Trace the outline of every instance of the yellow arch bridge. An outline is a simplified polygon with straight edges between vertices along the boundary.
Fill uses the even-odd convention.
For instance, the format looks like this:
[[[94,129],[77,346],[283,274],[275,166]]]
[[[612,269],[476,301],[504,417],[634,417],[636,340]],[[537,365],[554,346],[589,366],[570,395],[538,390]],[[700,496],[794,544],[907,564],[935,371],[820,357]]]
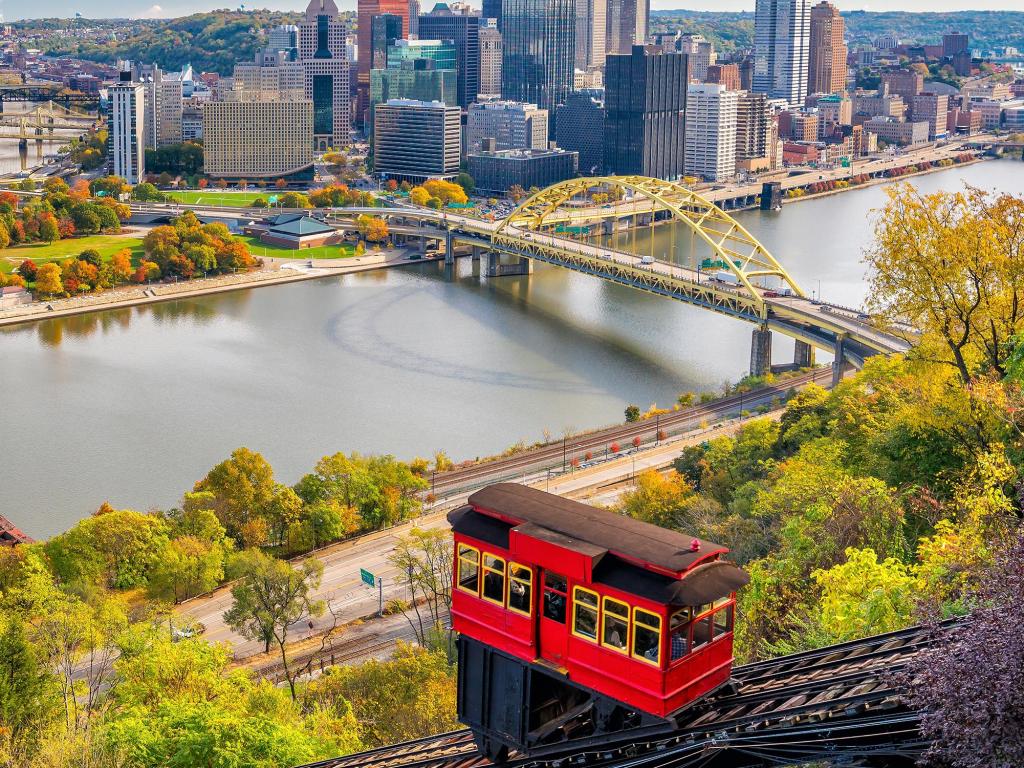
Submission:
[[[844,362],[860,367],[869,355],[907,352],[908,341],[874,327],[870,318],[859,311],[811,300],[768,249],[728,213],[681,184],[638,176],[577,178],[559,183],[526,198],[509,217],[496,223],[440,214],[449,231],[450,255],[459,240],[489,250],[489,275],[528,272],[530,260],[550,263],[699,306],[755,324],[751,354],[751,373],[762,374],[770,370],[772,330],[796,339],[795,364],[799,367],[812,364],[814,347],[834,353],[838,377]],[[664,221],[685,225],[698,254],[706,254],[701,266],[681,266],[654,252],[654,237],[637,238],[637,233]],[[615,246],[602,245],[603,236],[618,233]],[[519,258],[511,265],[501,263],[501,254]],[[617,201],[596,207],[595,203],[606,196]]]

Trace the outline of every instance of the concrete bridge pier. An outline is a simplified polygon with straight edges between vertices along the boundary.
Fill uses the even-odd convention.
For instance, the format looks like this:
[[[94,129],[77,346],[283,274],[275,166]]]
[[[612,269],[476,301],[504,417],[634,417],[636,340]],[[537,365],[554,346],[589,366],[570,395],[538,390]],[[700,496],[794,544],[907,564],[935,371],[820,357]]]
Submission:
[[[473,262],[477,262],[481,259],[481,254],[484,250],[482,246],[472,245],[471,248],[471,258]]]
[[[521,275],[527,275],[532,274],[533,270],[532,260],[520,256],[515,263],[507,264],[502,264],[500,252],[492,250],[487,253],[486,269],[485,273],[487,277],[495,277]]]
[[[445,230],[445,263],[448,264],[454,263],[455,259],[454,245],[454,241],[450,230]]]
[[[812,345],[796,339],[794,351],[794,366],[798,369],[810,367],[814,365],[815,359],[814,349]]]
[[[771,372],[771,348],[772,334],[766,324],[755,328],[752,332],[750,363],[750,375],[755,376],[763,376]]]
[[[832,387],[837,386],[841,381],[846,362],[845,357],[845,334],[838,334],[836,342],[834,360],[832,364]]]

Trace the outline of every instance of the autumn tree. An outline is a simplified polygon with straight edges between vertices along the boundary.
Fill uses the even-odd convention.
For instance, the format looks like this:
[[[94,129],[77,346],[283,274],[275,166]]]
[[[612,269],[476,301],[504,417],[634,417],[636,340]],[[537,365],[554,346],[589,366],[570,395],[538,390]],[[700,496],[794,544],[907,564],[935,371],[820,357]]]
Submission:
[[[1010,768],[1024,764],[1024,689],[1018,684],[1024,664],[1024,566],[1024,533],[1018,530],[1006,540],[994,564],[973,596],[974,609],[969,620],[960,627],[935,632],[935,644],[913,657],[904,682],[909,702],[921,715],[921,732],[932,744],[925,758],[932,763],[960,768]]]
[[[41,296],[46,297],[58,295],[64,293],[64,288],[61,276],[61,271],[57,264],[51,262],[47,262],[38,268],[35,277],[35,292]]]
[[[425,206],[431,197],[430,193],[423,186],[416,186],[411,189],[409,193],[409,200],[414,205],[421,206]]]
[[[963,383],[970,383],[980,371],[1003,374],[1011,337],[1024,330],[1024,198],[988,193],[969,187],[963,191],[922,194],[910,185],[899,185],[888,190],[889,201],[876,223],[876,244],[866,253],[869,267],[869,307],[890,329],[909,337],[912,328],[922,333],[914,355],[954,366]]]
[[[248,639],[262,641],[266,650],[275,643],[280,653],[283,668],[293,700],[296,698],[296,673],[287,652],[287,643],[294,628],[301,624],[311,623],[312,619],[323,615],[327,604],[313,596],[320,585],[323,572],[323,564],[315,558],[308,559],[295,568],[290,563],[269,557],[257,551],[248,553],[247,566],[237,584],[232,589],[233,604],[223,616],[230,627]]]
[[[358,231],[368,242],[382,242],[388,239],[389,233],[388,225],[384,219],[380,217],[361,214],[356,221]]]

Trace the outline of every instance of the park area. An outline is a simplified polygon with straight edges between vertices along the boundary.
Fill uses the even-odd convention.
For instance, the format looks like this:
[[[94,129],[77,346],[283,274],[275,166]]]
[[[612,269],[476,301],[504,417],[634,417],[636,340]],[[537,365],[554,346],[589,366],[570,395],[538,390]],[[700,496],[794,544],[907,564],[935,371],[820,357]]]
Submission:
[[[125,248],[132,250],[132,262],[136,264],[143,253],[142,238],[113,235],[96,235],[56,241],[52,243],[36,243],[19,245],[0,250],[0,272],[9,274],[14,270],[26,259],[30,259],[38,265],[52,261],[61,261],[69,257],[76,257],[87,249],[95,249],[104,261],[108,261],[111,255]]]
[[[345,243],[334,245],[324,245],[310,248],[294,249],[262,242],[258,237],[244,236],[236,236],[236,239],[247,244],[252,255],[258,258],[269,257],[291,259],[334,259],[349,258],[355,256],[355,245],[351,243]]]
[[[273,191],[261,191],[253,192],[210,190],[178,190],[165,192],[170,200],[190,205],[203,205],[237,207],[250,207],[256,199],[261,198],[267,201],[271,195],[278,194]]]

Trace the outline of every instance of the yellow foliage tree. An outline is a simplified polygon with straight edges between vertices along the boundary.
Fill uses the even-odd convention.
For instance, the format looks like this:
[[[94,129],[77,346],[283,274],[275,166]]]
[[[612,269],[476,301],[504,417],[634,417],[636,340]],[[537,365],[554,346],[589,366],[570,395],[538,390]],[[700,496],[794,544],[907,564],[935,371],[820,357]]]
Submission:
[[[439,179],[431,179],[424,182],[423,187],[431,196],[440,199],[443,204],[452,203],[462,204],[467,202],[468,198],[463,187],[455,183]]]
[[[421,206],[425,206],[427,202],[432,196],[423,186],[417,186],[412,188],[409,194],[410,202],[415,205]]]
[[[35,281],[35,290],[37,294],[44,296],[51,296],[63,293],[64,291],[60,268],[53,262],[42,264],[38,269]]]
[[[916,355],[953,366],[964,383],[971,383],[979,372],[991,371],[1003,376],[1012,337],[1024,330],[1024,198],[991,194],[969,187],[961,192],[941,192],[925,196],[905,183],[888,190],[889,202],[877,220],[875,245],[868,251],[870,309],[892,329],[909,337],[913,328],[922,333]]]

